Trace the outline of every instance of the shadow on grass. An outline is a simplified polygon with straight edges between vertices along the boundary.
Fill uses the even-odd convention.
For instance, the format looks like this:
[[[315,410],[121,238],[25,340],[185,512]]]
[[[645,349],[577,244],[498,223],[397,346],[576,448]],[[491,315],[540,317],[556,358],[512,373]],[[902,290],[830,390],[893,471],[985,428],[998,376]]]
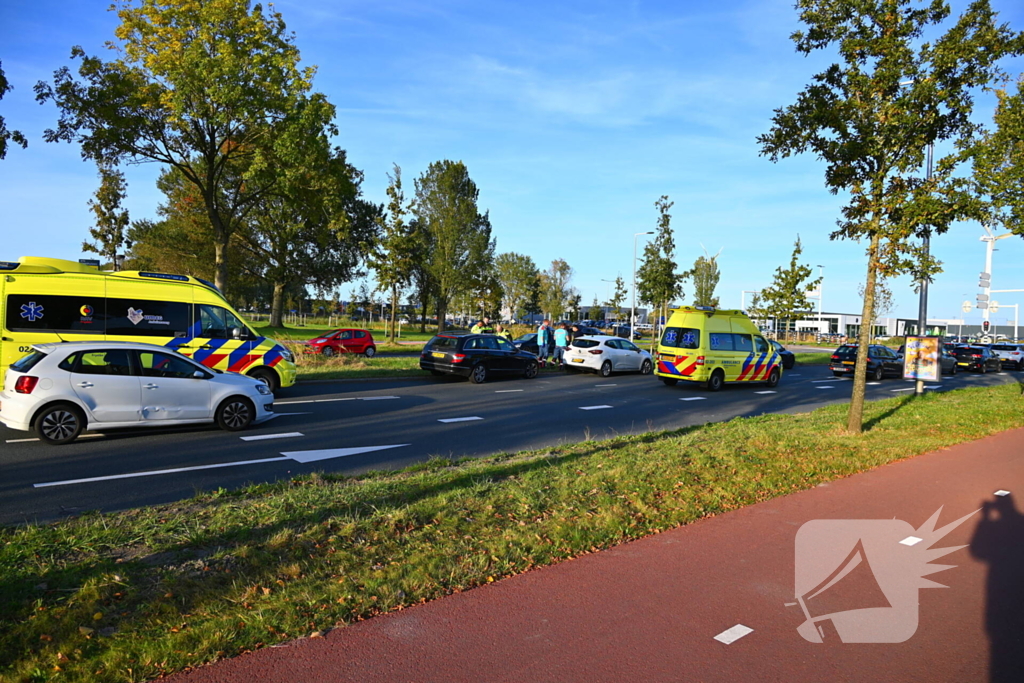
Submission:
[[[910,405],[920,397],[916,394],[911,394],[898,399],[895,405],[870,419],[863,424],[863,428],[866,432],[882,422]]]

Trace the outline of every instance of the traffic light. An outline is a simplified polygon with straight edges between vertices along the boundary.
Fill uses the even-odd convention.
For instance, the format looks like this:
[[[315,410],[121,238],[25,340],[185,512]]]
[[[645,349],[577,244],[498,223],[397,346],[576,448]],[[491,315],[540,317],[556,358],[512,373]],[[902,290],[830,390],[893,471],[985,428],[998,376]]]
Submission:
[[[991,287],[991,274],[986,272],[981,272],[979,279],[979,287],[987,289]]]
[[[990,321],[986,320],[982,322],[982,328],[984,333],[988,333],[990,328]]]

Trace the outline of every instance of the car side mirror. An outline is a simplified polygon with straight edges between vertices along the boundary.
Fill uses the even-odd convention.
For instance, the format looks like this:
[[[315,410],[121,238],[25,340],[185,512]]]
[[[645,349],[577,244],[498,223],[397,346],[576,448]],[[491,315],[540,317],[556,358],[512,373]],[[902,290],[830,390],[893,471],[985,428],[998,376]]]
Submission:
[[[237,340],[243,338],[244,331],[240,328],[236,327],[231,329],[232,338]]]
[[[207,378],[207,374],[202,371],[198,370],[196,370],[193,374],[193,378],[198,379],[205,379]]]

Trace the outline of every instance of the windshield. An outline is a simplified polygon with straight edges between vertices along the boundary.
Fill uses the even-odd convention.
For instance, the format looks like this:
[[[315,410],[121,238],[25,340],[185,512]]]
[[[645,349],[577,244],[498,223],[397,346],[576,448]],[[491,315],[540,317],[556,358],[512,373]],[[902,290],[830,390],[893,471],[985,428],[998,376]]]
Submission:
[[[583,338],[579,338],[572,341],[572,346],[578,348],[591,348],[599,345],[601,343],[595,339]]]

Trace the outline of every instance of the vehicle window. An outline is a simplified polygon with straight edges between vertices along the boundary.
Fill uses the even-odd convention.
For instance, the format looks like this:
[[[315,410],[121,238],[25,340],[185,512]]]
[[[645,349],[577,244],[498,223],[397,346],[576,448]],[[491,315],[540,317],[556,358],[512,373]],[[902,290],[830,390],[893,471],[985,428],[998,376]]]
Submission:
[[[173,378],[192,378],[197,369],[193,364],[178,356],[160,352],[142,351],[138,353],[142,375],[146,377]]]
[[[619,340],[608,340],[604,343],[606,347],[618,350],[622,348],[620,344]]]
[[[225,323],[227,327],[229,336],[232,336],[232,330],[235,328],[241,329],[244,335],[248,330],[248,326],[230,311],[226,309],[221,309]]]
[[[78,352],[71,354],[60,363],[58,365],[59,368],[68,372],[73,371],[75,364],[78,359]],[[13,364],[11,368],[14,368]]]
[[[514,343],[526,343],[534,341],[536,337],[536,333],[529,333],[531,334],[526,334],[516,339]]]
[[[994,345],[990,348],[994,351],[1013,351],[1017,350],[1017,347],[1012,345],[998,344],[999,345]]]
[[[506,339],[502,338],[497,338],[497,343],[500,350],[510,352],[514,352],[515,348],[511,342]]]
[[[755,349],[750,335],[742,334],[732,334],[734,350],[749,353]],[[764,352],[768,351],[765,347]]]
[[[157,336],[166,337],[185,336],[189,331],[191,315],[191,305],[183,302],[176,302],[130,299],[113,299],[107,299],[106,306],[105,325],[106,333],[110,335],[137,336]]]
[[[586,338],[579,338],[572,341],[572,346],[578,348],[591,348],[596,346],[600,344],[597,340]]]
[[[427,344],[429,349],[441,351],[448,351],[456,349],[458,340],[452,337],[435,337]]]
[[[633,352],[639,351],[639,349],[636,345],[631,342],[627,340],[622,340],[620,343],[620,347],[621,349]]]
[[[837,349],[834,354],[841,360],[854,360],[856,357],[857,346],[845,345]]]
[[[713,351],[729,351],[733,350],[733,335],[726,333],[710,333],[708,337],[709,339],[709,349]]]
[[[754,336],[753,338],[756,353],[767,353],[769,350],[769,345],[767,341],[761,337]],[[783,347],[777,342],[773,341],[770,346],[777,352],[783,352]]]
[[[30,295],[12,294],[7,297],[5,324],[7,330],[14,331],[60,331],[103,334],[104,330],[103,316],[106,302],[102,297],[84,296],[72,296]]]
[[[227,311],[220,307],[209,305],[200,305],[198,317],[200,324],[200,337],[215,339],[225,339],[231,336],[224,315]]]
[[[128,350],[121,349],[114,350],[101,350],[81,352],[75,374],[92,375],[111,375],[126,376],[131,375],[131,367]]]
[[[356,339],[364,339],[366,336],[366,332],[362,330],[358,330],[354,332],[354,334]]]
[[[348,330],[344,330],[346,331],[342,331],[339,335],[339,339],[344,340],[348,340],[352,339],[352,331]]]
[[[32,369],[39,361],[46,357],[46,354],[34,349],[33,351],[10,365],[10,369],[20,373],[25,373]],[[63,363],[58,366],[64,369],[69,369],[63,367]],[[74,355],[72,353],[72,364]]]
[[[478,344],[478,348],[490,350],[496,350],[499,348],[497,342],[497,337],[482,337],[477,340]]]
[[[692,328],[668,327],[664,332],[661,341],[662,346],[687,349],[698,349],[700,340],[700,330]]]

